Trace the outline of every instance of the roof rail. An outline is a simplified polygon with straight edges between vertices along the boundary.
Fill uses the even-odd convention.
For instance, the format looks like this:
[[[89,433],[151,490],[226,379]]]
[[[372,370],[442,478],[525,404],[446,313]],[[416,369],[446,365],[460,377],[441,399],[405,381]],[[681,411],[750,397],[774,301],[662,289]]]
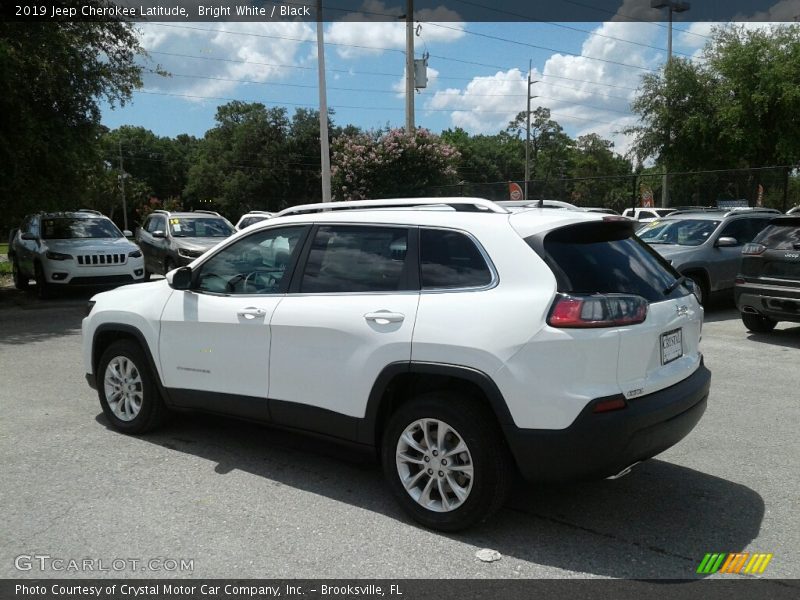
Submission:
[[[91,209],[80,209],[75,212],[82,213],[98,215],[102,216],[102,213],[99,211]]]
[[[734,207],[727,212],[732,213],[748,213],[752,212],[763,213],[782,214],[781,212],[775,209],[763,207]]]
[[[165,214],[170,214],[170,211],[169,211],[162,209],[156,209],[152,211],[152,213]]]
[[[274,216],[279,217],[294,214],[302,214],[329,211],[344,210],[357,210],[389,208],[414,208],[444,206],[448,206],[457,211],[474,212],[488,212],[506,214],[510,211],[495,203],[481,198],[460,198],[423,198],[367,200],[335,202],[300,205],[284,209]]]
[[[194,210],[193,213],[197,213],[208,214],[216,216],[221,216],[218,212],[214,211],[206,210]]]

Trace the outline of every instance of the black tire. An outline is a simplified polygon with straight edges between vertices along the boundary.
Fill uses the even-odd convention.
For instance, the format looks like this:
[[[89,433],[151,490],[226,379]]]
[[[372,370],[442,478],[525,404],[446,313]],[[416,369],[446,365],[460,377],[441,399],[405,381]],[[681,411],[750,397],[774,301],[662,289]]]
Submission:
[[[698,299],[699,303],[704,306],[708,303],[710,295],[710,289],[706,277],[698,273],[691,273],[686,276],[693,281],[697,289],[700,296]]]
[[[145,282],[146,282],[150,281],[151,277],[151,273],[148,271],[146,267],[145,267],[142,281]]]
[[[29,279],[20,271],[18,263],[15,256],[12,260],[12,269],[13,281],[16,289],[24,291],[29,288]]]
[[[771,319],[760,314],[746,313],[741,313],[741,317],[744,324],[747,329],[753,332],[760,333],[767,333],[773,331],[777,324],[777,321]]]
[[[421,395],[402,405],[390,418],[383,433],[381,448],[383,470],[390,489],[403,509],[417,522],[432,529],[448,532],[462,530],[485,520],[502,507],[508,497],[514,477],[513,461],[505,443],[501,430],[492,412],[486,406],[476,399],[449,392],[434,392]],[[428,418],[444,422],[459,435],[468,448],[473,468],[473,475],[470,492],[460,506],[446,512],[438,512],[424,507],[413,498],[404,486],[395,458],[399,440],[404,431],[416,421]],[[434,487],[433,493],[437,498],[442,496]]]
[[[139,344],[132,340],[123,339],[113,342],[104,352],[98,364],[96,375],[98,394],[101,406],[106,417],[114,428],[124,433],[131,434],[139,434],[154,430],[163,424],[168,418],[169,412],[161,396],[155,379],[156,375],[152,371],[146,356]],[[124,358],[132,362],[141,381],[141,407],[135,417],[130,420],[121,419],[114,412],[106,396],[105,374],[110,362],[117,358]]]
[[[40,263],[35,263],[35,268],[36,294],[38,298],[43,300],[51,298],[53,294],[52,286],[46,281],[44,271]]]
[[[168,258],[166,258],[164,262],[164,271],[163,275],[166,276],[167,273],[172,270],[176,268],[174,263],[173,263],[172,259]]]

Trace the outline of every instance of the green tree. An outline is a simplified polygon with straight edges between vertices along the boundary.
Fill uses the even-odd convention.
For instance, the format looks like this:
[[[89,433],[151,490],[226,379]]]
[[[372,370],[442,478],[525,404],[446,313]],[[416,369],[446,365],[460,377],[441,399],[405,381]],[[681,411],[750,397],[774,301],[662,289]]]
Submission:
[[[82,204],[88,185],[97,172],[100,156],[98,139],[101,134],[99,100],[104,99],[112,105],[124,104],[140,84],[141,68],[134,59],[143,53],[130,24],[114,21],[84,23],[56,21],[51,23],[0,23],[0,194],[4,205],[3,218],[7,225],[17,225],[22,215],[34,209],[74,208]]]
[[[715,29],[703,52],[703,62],[675,59],[662,72],[644,76],[639,94],[631,106],[640,117],[643,123],[626,131],[634,135],[633,154],[640,160],[654,157],[659,164],[666,162],[672,170],[697,170],[793,164],[800,158],[800,86],[800,25],[784,25],[770,28],[746,29],[741,26],[729,26]]]
[[[250,210],[277,210],[283,206],[289,194],[292,173],[290,167],[291,159],[288,154],[288,138],[290,125],[285,108],[267,108],[263,104],[235,101],[218,107],[216,115],[217,125],[208,131],[198,147],[193,164],[189,168],[184,197],[190,208],[214,206],[233,219]]]
[[[398,197],[418,197],[426,194],[431,187],[454,183],[456,179],[456,165],[460,154],[455,148],[427,130],[419,128],[411,135],[398,128],[385,133],[377,132],[351,134],[337,137],[332,144],[332,190],[334,198],[338,200]]]

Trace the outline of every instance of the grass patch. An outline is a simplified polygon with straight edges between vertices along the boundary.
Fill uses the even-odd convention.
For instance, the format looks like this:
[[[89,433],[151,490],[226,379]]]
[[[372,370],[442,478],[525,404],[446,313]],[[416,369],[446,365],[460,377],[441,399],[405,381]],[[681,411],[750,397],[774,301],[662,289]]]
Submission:
[[[6,243],[0,243],[0,255],[7,255],[8,251],[8,244]]]

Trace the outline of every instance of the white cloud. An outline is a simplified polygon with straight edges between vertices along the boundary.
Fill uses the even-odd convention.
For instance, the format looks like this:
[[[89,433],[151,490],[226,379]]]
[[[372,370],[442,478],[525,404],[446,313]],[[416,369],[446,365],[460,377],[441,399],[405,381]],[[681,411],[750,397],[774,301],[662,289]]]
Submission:
[[[142,24],[138,26],[142,46],[150,52],[152,61],[174,76],[167,78],[152,74],[146,76],[144,83],[147,90],[198,96],[224,96],[241,85],[237,80],[261,82],[291,78],[296,73],[296,69],[281,67],[276,65],[300,65],[305,61],[301,56],[305,44],[298,40],[315,40],[315,29],[308,24],[296,21],[266,24],[245,22],[201,23],[184,26],[172,24]],[[189,58],[197,55],[204,58]]]
[[[593,132],[613,141],[618,152],[625,152],[630,142],[619,131],[637,122],[629,109],[642,75],[661,66],[666,57],[664,52],[653,48],[666,46],[666,31],[661,42],[649,27],[642,27],[642,23],[616,21],[602,24],[584,42],[579,56],[554,54],[545,63],[541,71],[534,69],[531,77],[537,81],[531,88],[535,97],[531,107],[543,106],[551,109],[553,117],[575,137]],[[425,106],[432,109],[451,109],[451,123],[472,132],[494,133],[502,129],[519,113],[526,110],[527,73],[515,68],[488,76],[475,77],[463,88],[453,88],[437,92]]]
[[[405,49],[406,27],[405,21],[369,21],[371,12],[378,15],[393,14],[399,16],[405,14],[405,5],[388,7],[384,3],[377,0],[367,0],[363,6],[364,13],[347,14],[342,20],[333,22],[325,33],[325,43],[346,44],[335,48],[338,55],[347,60],[367,55],[379,55],[388,50],[401,50]],[[426,42],[437,42],[448,43],[458,40],[465,35],[463,31],[464,23],[458,22],[456,13],[440,6],[436,10],[424,9],[414,12],[416,21],[422,21],[421,27]],[[445,27],[436,27],[436,19],[449,21]],[[431,22],[434,26],[429,27],[425,24]]]

